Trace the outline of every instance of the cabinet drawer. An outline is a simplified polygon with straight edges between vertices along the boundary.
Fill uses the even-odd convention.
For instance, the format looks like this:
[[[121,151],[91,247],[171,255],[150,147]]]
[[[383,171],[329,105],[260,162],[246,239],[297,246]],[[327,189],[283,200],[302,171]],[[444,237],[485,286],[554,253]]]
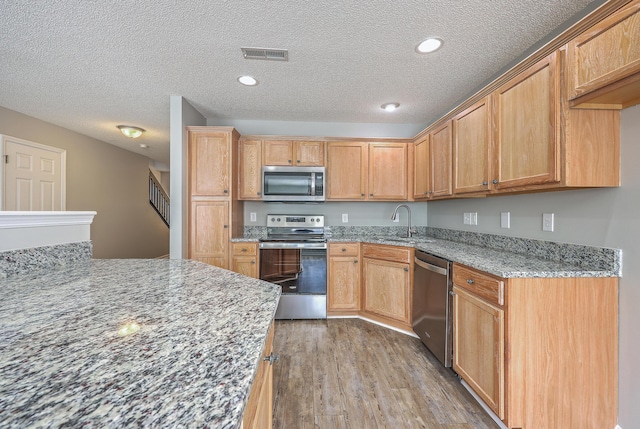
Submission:
[[[504,305],[504,281],[496,277],[456,264],[454,264],[453,271],[453,281],[456,286],[463,288],[483,298],[492,303],[502,306]]]
[[[379,259],[404,263],[411,263],[412,249],[402,247],[383,245],[379,245],[363,244],[363,257],[366,257],[375,259]]]
[[[359,251],[360,243],[331,243],[329,246],[329,256],[359,256]]]
[[[232,253],[235,255],[256,255],[257,251],[257,245],[254,243],[232,243]]]

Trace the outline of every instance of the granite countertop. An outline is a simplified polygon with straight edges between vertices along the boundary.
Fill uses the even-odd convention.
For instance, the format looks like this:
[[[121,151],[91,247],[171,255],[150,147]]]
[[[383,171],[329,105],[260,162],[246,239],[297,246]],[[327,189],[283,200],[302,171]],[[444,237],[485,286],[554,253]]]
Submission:
[[[55,270],[46,270],[0,279],[2,302],[0,309],[0,426],[4,428],[47,427],[197,427],[238,428],[280,296],[280,288],[275,285],[194,261],[178,260],[93,260],[74,264]],[[118,330],[133,321],[141,328],[134,334],[124,335]]]
[[[477,245],[423,235],[409,239],[391,235],[375,235],[368,233],[360,235],[335,235],[328,238],[328,242],[353,242],[381,244],[410,247],[504,278],[549,278],[572,277],[619,277],[621,273],[620,260],[621,256],[619,249],[611,249],[496,236],[489,238],[505,249]],[[252,236],[231,239],[240,242],[257,242],[259,238]],[[510,247],[519,247],[517,252]]]

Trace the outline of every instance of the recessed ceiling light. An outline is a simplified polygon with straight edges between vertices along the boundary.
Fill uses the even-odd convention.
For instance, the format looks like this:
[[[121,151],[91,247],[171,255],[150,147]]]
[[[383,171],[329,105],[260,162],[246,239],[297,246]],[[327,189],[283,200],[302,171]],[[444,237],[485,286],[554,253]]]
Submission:
[[[441,47],[443,43],[442,39],[436,38],[429,38],[421,42],[416,48],[417,53],[430,53],[435,51]]]
[[[254,78],[250,76],[240,76],[239,78],[238,76],[238,81],[242,84],[248,86],[254,86],[258,84],[258,81]]]
[[[123,125],[118,125],[117,127],[121,132],[121,133],[127,137],[132,138],[137,138],[141,136],[146,130],[142,128],[133,126]]]
[[[399,103],[386,103],[381,106],[382,109],[388,112],[392,112],[399,108]]]

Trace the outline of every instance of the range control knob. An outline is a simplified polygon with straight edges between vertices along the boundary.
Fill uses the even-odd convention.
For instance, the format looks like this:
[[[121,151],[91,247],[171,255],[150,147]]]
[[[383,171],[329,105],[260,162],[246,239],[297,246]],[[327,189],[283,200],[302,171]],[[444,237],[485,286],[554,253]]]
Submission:
[[[281,218],[277,218],[277,222],[280,222],[281,220]]]
[[[275,221],[275,218],[272,217],[271,220],[272,222]]]
[[[314,222],[315,220],[316,219],[312,218],[311,217],[310,222]]]

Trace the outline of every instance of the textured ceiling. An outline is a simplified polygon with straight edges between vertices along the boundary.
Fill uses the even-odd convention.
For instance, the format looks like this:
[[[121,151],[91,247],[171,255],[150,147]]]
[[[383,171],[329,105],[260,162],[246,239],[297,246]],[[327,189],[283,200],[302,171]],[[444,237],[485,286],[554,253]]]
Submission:
[[[532,46],[577,13],[595,5],[588,0],[384,0],[321,0],[311,1],[289,0],[254,1],[238,0],[138,0],[11,0],[2,2],[0,36],[0,105],[145,155],[168,165],[169,156],[169,95],[182,95],[208,119],[421,124],[430,124]],[[240,47],[288,48],[289,62],[243,60]],[[137,125],[149,130],[140,140],[151,147],[145,151],[119,134],[115,124]],[[430,35],[444,39],[444,48],[432,54],[418,55],[414,46]],[[242,74],[254,75],[261,83],[255,87],[243,87],[235,79]],[[380,104],[392,101],[401,102],[401,109],[391,114],[381,111]]]

